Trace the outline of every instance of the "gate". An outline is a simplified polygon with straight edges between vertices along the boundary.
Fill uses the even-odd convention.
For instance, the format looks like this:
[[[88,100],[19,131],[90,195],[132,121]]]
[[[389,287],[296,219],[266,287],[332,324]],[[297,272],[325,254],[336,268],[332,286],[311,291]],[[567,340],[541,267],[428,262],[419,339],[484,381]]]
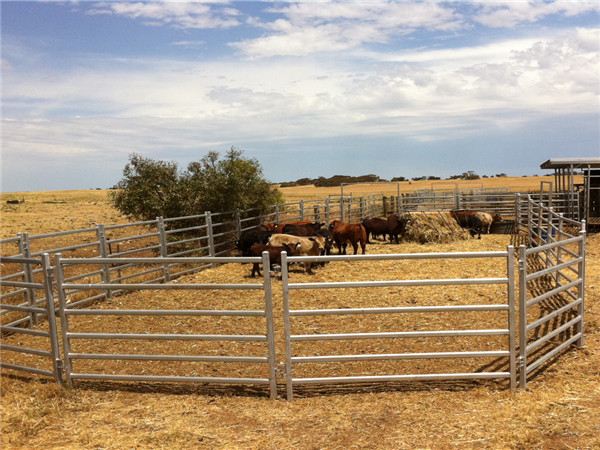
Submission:
[[[59,348],[57,327],[52,289],[53,274],[48,254],[44,254],[41,258],[9,257],[0,257],[2,265],[19,265],[21,270],[3,280],[0,309],[4,311],[0,333],[4,336],[8,334],[18,335],[22,337],[16,345],[0,344],[2,352],[0,367],[51,377],[61,384],[62,380],[61,371],[62,367]],[[26,361],[19,364],[11,362],[13,354],[28,355],[19,359]],[[25,326],[38,325],[37,329],[25,328]],[[11,318],[11,313],[15,313],[19,318]]]
[[[522,244],[519,249],[519,313],[520,317],[519,358],[520,373],[519,386],[525,390],[529,375],[573,344],[583,346],[584,305],[585,297],[585,242],[586,238],[585,221],[580,223],[566,218],[544,205],[535,203],[528,197],[526,201],[527,219],[525,225],[529,235],[528,241],[534,246],[528,248]]]
[[[510,380],[511,388],[516,388],[516,323],[514,281],[514,248],[510,246],[503,252],[439,253],[380,255],[362,255],[319,257],[282,257],[282,269],[287,399],[292,400],[294,386],[313,384],[334,384],[391,381],[416,381],[506,378]],[[288,277],[288,264],[295,262],[318,261],[329,261],[333,264],[338,261],[417,260],[421,259],[454,260],[462,258],[502,258],[507,262],[503,277],[495,278],[430,279],[312,283],[290,283]],[[447,304],[431,306],[401,306],[364,308],[312,309],[299,310],[290,308],[290,291],[337,289],[352,290],[352,298],[358,298],[357,289],[389,287],[402,288],[413,286],[502,285],[506,287],[506,299],[490,299],[488,304]],[[309,321],[316,317],[337,316],[341,318],[334,327],[340,327],[342,319],[354,316],[378,315],[382,317],[423,314],[429,319],[444,313],[463,314],[468,312],[483,315],[488,315],[497,312],[504,314],[505,328],[422,330],[402,329],[395,331],[372,330],[361,333],[320,333],[320,326],[315,326],[310,334],[292,334],[292,319]],[[323,365],[350,362],[448,359],[456,361],[471,358],[492,358],[504,360],[509,370],[500,370],[506,367],[497,361],[491,365],[499,367],[465,373],[410,373],[379,375],[371,373],[367,376],[295,377],[294,370],[301,364],[311,363]],[[296,343],[313,341],[326,342],[380,340],[422,341],[429,338],[448,340],[442,347],[451,350],[442,352],[368,353],[364,348],[354,349],[360,354],[341,354],[339,348],[331,349],[332,354],[322,355],[324,349],[311,347],[312,355],[295,356],[296,351],[293,347]],[[473,350],[474,344],[468,341],[477,336],[486,340],[481,345],[485,348],[499,346],[493,350]],[[490,338],[498,336],[503,337],[503,343]],[[465,336],[468,340],[458,343]]]

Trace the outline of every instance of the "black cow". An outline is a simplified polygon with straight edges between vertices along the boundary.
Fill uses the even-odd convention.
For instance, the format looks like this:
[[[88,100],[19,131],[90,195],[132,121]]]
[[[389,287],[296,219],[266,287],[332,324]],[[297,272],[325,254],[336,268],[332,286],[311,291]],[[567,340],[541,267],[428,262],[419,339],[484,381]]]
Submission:
[[[392,214],[387,219],[390,224],[390,232],[389,230],[390,242],[395,239],[396,244],[399,244],[399,236],[405,236],[407,224],[410,222],[410,219],[400,218],[396,215]]]
[[[273,233],[272,231],[267,231],[260,229],[253,229],[242,232],[239,238],[236,242],[237,247],[239,250],[242,256],[251,256],[250,250],[253,244],[257,243],[262,244],[267,244],[269,239]]]
[[[482,228],[483,228],[481,219],[476,215],[472,213],[468,212],[460,211],[451,211],[451,215],[463,229],[467,229],[473,238],[477,234],[479,239],[481,239]]]
[[[303,225],[287,224],[282,228],[283,234],[288,234],[298,236],[314,236],[317,230],[321,229],[324,224],[319,222],[312,222],[314,223],[302,224]]]

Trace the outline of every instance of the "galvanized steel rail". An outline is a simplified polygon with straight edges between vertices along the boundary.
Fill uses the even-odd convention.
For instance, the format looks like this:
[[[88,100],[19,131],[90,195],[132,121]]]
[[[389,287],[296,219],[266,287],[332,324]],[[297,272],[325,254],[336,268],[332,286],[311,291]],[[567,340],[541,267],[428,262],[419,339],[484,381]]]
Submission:
[[[36,290],[44,293],[44,298],[36,298],[32,295],[27,295],[27,304],[16,305],[6,304],[5,300],[11,297],[13,293],[3,294],[0,298],[0,309],[7,311],[16,311],[23,312],[28,325],[38,324],[38,317],[43,315],[48,320],[44,321],[48,330],[36,330],[22,327],[24,321],[19,321],[4,325],[0,325],[0,333],[3,335],[7,333],[21,335],[40,337],[45,341],[48,350],[28,347],[22,344],[4,344],[4,338],[0,345],[3,355],[0,361],[0,367],[50,377],[62,384],[62,365],[58,337],[58,333],[52,289],[52,282],[53,274],[48,254],[43,254],[41,258],[5,257],[0,257],[0,264],[19,264],[26,269],[19,274],[23,279],[28,280],[33,266],[40,266],[44,278],[41,282],[27,281],[17,282],[19,281],[2,282],[8,286],[24,288],[27,293]],[[19,353],[23,354],[34,355],[41,358],[40,366],[36,366],[10,363],[5,352]]]
[[[533,247],[528,248],[523,245],[519,247],[519,368],[519,388],[526,389],[529,375],[548,361],[563,352],[574,344],[580,347],[584,345],[585,283],[585,255],[586,225],[585,221],[579,222],[568,219],[549,206],[534,201],[529,197],[519,199],[519,208],[527,210],[526,216],[521,212],[524,228],[529,236],[528,240]],[[529,312],[550,298],[564,303],[560,307],[548,308],[540,308],[540,318],[529,323]],[[530,283],[544,281],[545,293],[536,293],[530,297]],[[547,332],[548,325],[551,321],[560,323],[553,329]]]
[[[275,398],[277,394],[275,349],[271,280],[269,269],[269,256],[266,251],[262,257],[234,258],[212,258],[208,257],[188,258],[93,258],[85,259],[79,258],[63,259],[59,253],[56,257],[57,280],[64,352],[66,382],[70,384],[75,380],[91,379],[98,380],[210,383],[268,385],[271,397]],[[67,295],[71,290],[94,289],[111,289],[115,285],[103,283],[78,284],[65,282],[64,271],[65,266],[105,264],[109,262],[127,264],[171,264],[238,263],[243,262],[262,263],[265,278],[261,284],[195,284],[191,283],[179,284],[121,284],[119,289],[128,291],[147,290],[259,290],[264,292],[264,309],[260,310],[158,310],[141,309],[137,310],[125,309],[71,309],[67,303]],[[115,333],[75,332],[70,330],[70,316],[140,316],[223,317],[254,317],[266,319],[266,327],[264,335],[249,335],[154,333],[150,330],[146,333]],[[199,376],[165,376],[150,374],[115,374],[83,373],[75,371],[73,365],[76,360],[98,360],[175,361],[190,362],[263,364],[268,366],[268,377],[264,378]],[[265,357],[159,354],[139,354],[75,352],[71,351],[73,340],[109,340],[182,341],[259,342],[265,351]]]
[[[517,374],[516,357],[516,318],[514,250],[510,245],[505,252],[435,253],[376,255],[344,255],[325,257],[289,257],[282,252],[282,281],[284,317],[286,388],[288,400],[292,400],[294,386],[310,384],[333,384],[417,380],[439,380],[508,378],[512,389],[516,387]],[[506,276],[497,278],[466,279],[410,280],[304,283],[290,283],[288,267],[292,262],[325,261],[362,261],[436,259],[455,259],[459,258],[502,258],[506,260]],[[506,303],[493,305],[449,305],[414,307],[405,307],[293,310],[290,306],[290,292],[315,289],[344,289],[438,285],[475,285],[480,284],[502,284],[507,286]],[[507,328],[503,329],[379,332],[327,334],[292,334],[292,317],[330,315],[391,314],[453,312],[458,311],[486,312],[491,311],[506,311]],[[452,352],[331,355],[307,356],[294,356],[293,343],[304,341],[326,341],[380,339],[404,339],[434,337],[461,337],[466,336],[507,336],[506,349],[484,352]],[[333,377],[307,377],[299,378],[294,376],[294,366],[298,364],[359,361],[424,359],[480,358],[483,357],[506,357],[510,363],[508,372],[415,374],[406,374]]]

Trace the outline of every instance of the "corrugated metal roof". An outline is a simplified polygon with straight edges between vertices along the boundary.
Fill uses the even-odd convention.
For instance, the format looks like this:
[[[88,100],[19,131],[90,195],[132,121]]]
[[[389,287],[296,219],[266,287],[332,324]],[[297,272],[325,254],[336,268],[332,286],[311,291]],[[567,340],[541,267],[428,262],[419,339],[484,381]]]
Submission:
[[[600,168],[600,157],[590,157],[586,158],[553,158],[548,160],[540,165],[540,168],[545,169],[570,168],[572,166],[575,168],[585,168],[589,167],[594,168]]]

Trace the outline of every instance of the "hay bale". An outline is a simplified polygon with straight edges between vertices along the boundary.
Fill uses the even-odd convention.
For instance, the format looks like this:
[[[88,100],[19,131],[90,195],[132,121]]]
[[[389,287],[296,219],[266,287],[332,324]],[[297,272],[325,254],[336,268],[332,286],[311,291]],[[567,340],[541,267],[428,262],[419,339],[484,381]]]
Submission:
[[[469,233],[458,225],[448,212],[408,212],[403,214],[404,218],[410,219],[404,237],[404,241],[415,242],[420,244],[435,243],[447,243],[469,239]]]

